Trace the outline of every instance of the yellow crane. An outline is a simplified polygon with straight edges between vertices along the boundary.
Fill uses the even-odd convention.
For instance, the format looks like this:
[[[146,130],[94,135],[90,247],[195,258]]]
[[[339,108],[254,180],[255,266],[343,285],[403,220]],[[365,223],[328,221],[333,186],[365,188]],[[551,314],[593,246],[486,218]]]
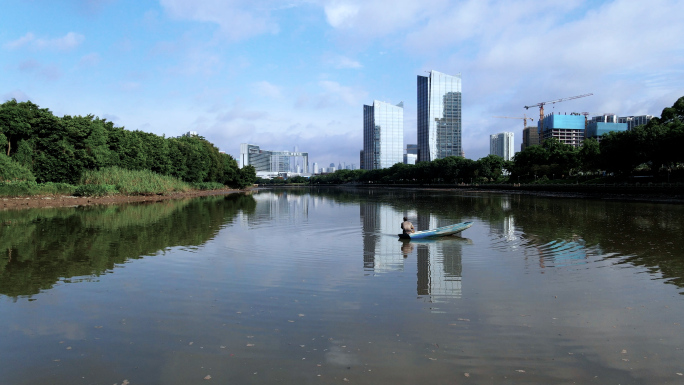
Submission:
[[[540,129],[543,129],[542,124],[544,117],[544,104],[553,104],[564,101],[576,99],[593,95],[593,93],[584,94],[570,97],[563,98],[549,101],[542,102],[527,106],[524,106],[525,110],[536,106],[540,108],[540,116],[539,121]]]
[[[527,126],[527,121],[528,119],[532,121],[534,120],[533,118],[525,116],[527,115],[525,113],[523,117],[517,117],[499,116],[493,116],[493,118],[498,118],[517,119],[522,119],[524,122],[524,128],[528,127]]]

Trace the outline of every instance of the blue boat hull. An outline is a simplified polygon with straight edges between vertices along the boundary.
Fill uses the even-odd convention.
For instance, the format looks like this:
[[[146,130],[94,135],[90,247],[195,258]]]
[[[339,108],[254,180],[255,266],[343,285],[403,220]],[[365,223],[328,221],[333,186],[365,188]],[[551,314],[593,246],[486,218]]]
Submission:
[[[403,239],[420,239],[446,236],[456,234],[462,231],[467,229],[472,226],[473,222],[464,222],[455,224],[434,229],[416,232],[409,235],[403,234],[398,234],[399,237]]]

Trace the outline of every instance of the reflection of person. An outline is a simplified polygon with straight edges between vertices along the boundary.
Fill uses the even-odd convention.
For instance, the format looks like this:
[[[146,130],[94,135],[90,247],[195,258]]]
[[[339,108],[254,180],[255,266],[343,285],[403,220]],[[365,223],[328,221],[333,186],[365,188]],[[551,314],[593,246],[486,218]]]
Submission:
[[[411,233],[415,233],[415,230],[413,224],[409,221],[407,217],[403,217],[403,221],[404,220],[401,224],[401,229],[403,230],[403,234],[406,235],[410,235]]]
[[[407,258],[409,254],[413,251],[414,247],[412,243],[410,242],[402,242],[401,250],[404,258]]]

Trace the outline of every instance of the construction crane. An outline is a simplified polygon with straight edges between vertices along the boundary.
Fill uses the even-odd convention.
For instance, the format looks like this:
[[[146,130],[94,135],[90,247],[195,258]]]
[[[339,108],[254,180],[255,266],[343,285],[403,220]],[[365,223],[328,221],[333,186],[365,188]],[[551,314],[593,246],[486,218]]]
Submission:
[[[560,102],[569,100],[576,99],[593,95],[593,93],[589,93],[587,94],[586,94],[575,96],[558,99],[550,101],[541,102],[533,105],[528,106],[524,106],[525,109],[528,109],[537,106],[540,108],[540,116],[539,120],[540,128],[540,130],[542,126],[541,123],[543,122],[544,116],[544,105],[547,104],[554,104]]]
[[[493,116],[493,118],[499,118],[518,119],[522,119],[524,122],[524,128],[528,127],[527,126],[527,121],[528,119],[532,121],[534,120],[533,118],[525,116],[527,115],[525,113],[523,117],[517,117],[499,116]]]

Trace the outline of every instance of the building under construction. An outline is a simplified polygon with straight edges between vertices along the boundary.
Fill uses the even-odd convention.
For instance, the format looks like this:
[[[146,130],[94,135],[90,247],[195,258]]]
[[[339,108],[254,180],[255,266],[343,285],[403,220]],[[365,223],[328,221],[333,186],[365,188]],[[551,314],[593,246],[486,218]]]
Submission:
[[[542,142],[550,138],[556,138],[562,143],[571,145],[575,147],[580,147],[584,139],[585,123],[585,117],[577,113],[567,114],[556,114],[552,113],[545,116],[542,121],[538,123],[539,137]]]

